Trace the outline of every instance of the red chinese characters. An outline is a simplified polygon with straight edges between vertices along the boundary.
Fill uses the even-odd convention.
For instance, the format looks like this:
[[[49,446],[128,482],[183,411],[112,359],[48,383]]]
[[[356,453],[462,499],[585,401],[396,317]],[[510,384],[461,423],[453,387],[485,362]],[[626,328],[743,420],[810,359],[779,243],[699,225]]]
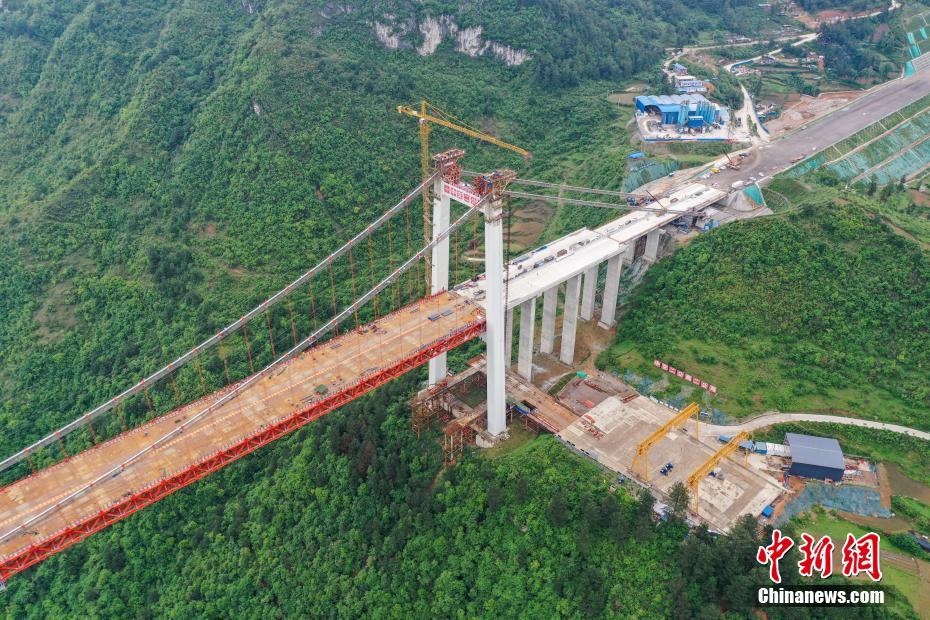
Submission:
[[[874,581],[880,581],[882,577],[880,565],[880,536],[872,531],[858,538],[849,533],[842,548],[842,574],[846,577],[854,577],[864,573]],[[824,536],[818,540],[810,534],[801,534],[802,541],[798,548],[803,558],[798,562],[799,575],[811,578],[816,571],[822,579],[833,575],[833,553],[836,548],[830,536]],[[772,533],[772,541],[770,545],[758,547],[756,559],[760,564],[769,565],[770,580],[774,583],[781,583],[779,562],[795,544],[792,538],[783,534],[776,528]]]
[[[773,583],[781,583],[781,577],[779,567],[779,560],[794,546],[794,542],[789,536],[783,536],[779,529],[774,529],[772,533],[772,543],[767,546],[759,546],[756,559],[762,565],[769,564],[769,568],[770,578]]]
[[[842,549],[843,575],[847,577],[857,576],[861,573],[865,573],[874,581],[880,581],[882,577],[879,554],[880,536],[876,533],[870,532],[857,539],[852,533],[848,534]]]
[[[815,571],[819,573],[821,578],[826,578],[833,574],[833,559],[832,554],[835,546],[830,536],[825,536],[815,542],[814,537],[806,533],[801,534],[803,542],[798,548],[803,557],[798,563],[800,575],[810,577]]]

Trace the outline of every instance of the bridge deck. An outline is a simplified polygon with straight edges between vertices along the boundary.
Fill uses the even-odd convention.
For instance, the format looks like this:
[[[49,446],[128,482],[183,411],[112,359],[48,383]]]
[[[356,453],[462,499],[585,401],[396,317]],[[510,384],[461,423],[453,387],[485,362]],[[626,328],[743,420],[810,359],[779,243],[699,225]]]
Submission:
[[[444,293],[404,308],[356,332],[348,333],[311,349],[201,419],[190,423],[189,428],[127,466],[123,471],[96,484],[88,493],[73,499],[24,529],[19,526],[118,466],[205,408],[223,393],[217,393],[172,412],[0,490],[0,578],[4,578],[35,562],[19,559],[30,553],[44,557],[140,508],[123,510],[118,516],[76,538],[39,553],[37,548],[137,495],[187,471],[288,421],[319,404],[318,412],[283,431],[222,461],[211,469],[145,502],[144,506],[326,412],[426,361],[448,342],[448,348],[477,335],[484,321],[477,305],[451,293]],[[393,373],[382,381],[368,379],[391,368]],[[328,395],[320,396],[315,391],[320,384],[328,387]],[[349,398],[333,399],[340,394],[352,392]]]

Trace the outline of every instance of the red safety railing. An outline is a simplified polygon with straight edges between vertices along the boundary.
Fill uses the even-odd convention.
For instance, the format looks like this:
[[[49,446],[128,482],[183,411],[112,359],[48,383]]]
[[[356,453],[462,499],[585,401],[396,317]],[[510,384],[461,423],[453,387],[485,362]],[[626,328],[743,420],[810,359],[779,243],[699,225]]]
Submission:
[[[197,463],[169,476],[150,486],[124,498],[95,514],[54,533],[46,539],[17,551],[0,561],[0,582],[61,551],[108,526],[214,472],[259,448],[285,435],[420,366],[439,354],[450,350],[480,335],[485,329],[485,321],[479,320],[459,328],[450,334],[421,347],[406,357],[393,364],[367,376],[335,393],[314,402],[301,411],[263,428],[257,432]]]

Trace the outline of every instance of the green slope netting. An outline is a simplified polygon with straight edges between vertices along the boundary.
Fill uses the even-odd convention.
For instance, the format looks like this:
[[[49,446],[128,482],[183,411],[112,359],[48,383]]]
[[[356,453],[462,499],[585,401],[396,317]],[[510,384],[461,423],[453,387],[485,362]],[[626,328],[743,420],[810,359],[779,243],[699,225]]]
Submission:
[[[642,185],[664,176],[680,168],[680,163],[675,161],[661,160],[642,160],[632,165],[623,182],[622,192],[631,192]]]
[[[927,164],[916,152],[911,158],[901,155],[910,151],[913,145],[923,140],[930,132],[930,110],[926,110],[906,121],[872,142],[834,162],[826,166],[842,178],[846,179],[855,177],[892,158],[899,163],[893,170],[900,171],[898,178],[903,174],[908,175]]]
[[[877,182],[885,183],[898,180],[903,175],[910,175],[930,164],[930,145],[922,142],[930,133],[930,96],[927,96],[882,119],[814,156],[803,161],[784,173],[786,177],[797,178],[824,165],[844,179],[853,178],[878,166],[870,175],[875,177]]]
[[[881,505],[880,494],[874,489],[853,485],[832,486],[821,483],[810,482],[804,489],[786,508],[784,513],[777,519],[777,524],[782,525],[795,515],[805,512],[816,505],[872,517],[891,517],[891,511]]]
[[[896,182],[903,176],[907,177],[930,165],[930,139],[911,147],[899,156],[884,164],[869,175],[879,184],[886,184]]]

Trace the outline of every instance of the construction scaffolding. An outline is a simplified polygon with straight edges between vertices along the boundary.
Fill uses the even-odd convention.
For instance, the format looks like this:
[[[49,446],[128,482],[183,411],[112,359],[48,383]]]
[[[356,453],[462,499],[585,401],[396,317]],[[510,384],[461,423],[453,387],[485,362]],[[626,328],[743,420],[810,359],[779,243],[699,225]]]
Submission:
[[[443,394],[424,400],[415,401],[412,405],[411,428],[419,438],[423,429],[430,430],[432,422],[435,418],[440,423],[450,421],[453,417],[451,403],[448,394]]]
[[[461,423],[461,421],[456,420],[451,422],[444,428],[443,433],[444,466],[447,467],[454,465],[461,460],[465,444],[470,442],[475,434],[474,430],[466,424]]]

